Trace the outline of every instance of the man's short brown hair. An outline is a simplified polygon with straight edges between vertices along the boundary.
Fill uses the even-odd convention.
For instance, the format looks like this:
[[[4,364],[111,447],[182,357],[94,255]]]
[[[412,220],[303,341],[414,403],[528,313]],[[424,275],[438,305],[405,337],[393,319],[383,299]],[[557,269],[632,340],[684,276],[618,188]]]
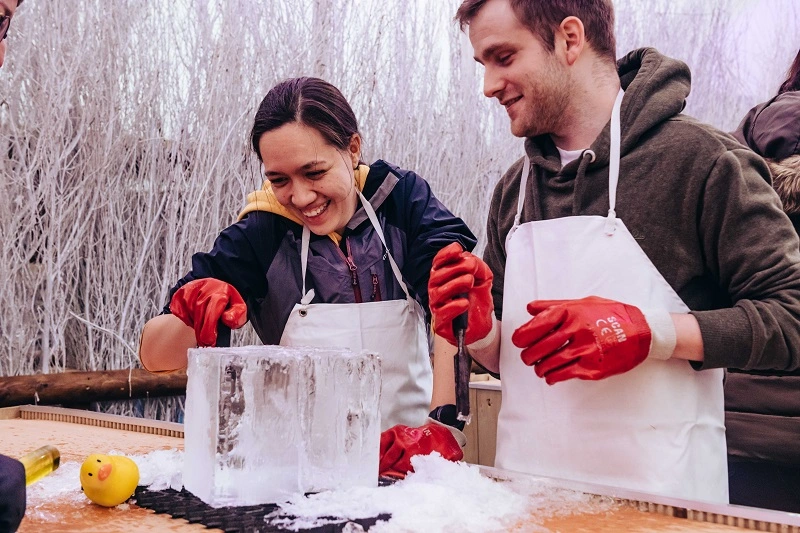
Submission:
[[[554,50],[555,30],[566,17],[574,16],[583,22],[587,41],[595,52],[616,63],[616,46],[614,28],[614,12],[612,0],[508,0],[517,17],[543,44],[550,51]],[[472,21],[488,0],[464,0],[456,13],[455,18],[463,31]]]

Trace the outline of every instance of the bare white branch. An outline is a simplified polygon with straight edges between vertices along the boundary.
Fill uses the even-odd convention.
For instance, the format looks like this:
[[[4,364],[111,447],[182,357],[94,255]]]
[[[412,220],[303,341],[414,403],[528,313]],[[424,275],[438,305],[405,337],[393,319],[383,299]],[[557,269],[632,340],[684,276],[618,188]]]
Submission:
[[[271,86],[285,77],[321,75],[342,89],[357,112],[365,141],[364,160],[382,158],[427,177],[437,195],[472,227],[482,246],[487,209],[493,185],[522,151],[522,141],[511,136],[503,108],[482,96],[481,68],[473,61],[471,46],[452,19],[459,0],[304,0],[288,1],[234,0],[65,0],[57,2],[25,2],[17,12],[8,41],[7,61],[0,78],[0,375],[129,368],[138,364],[135,349],[142,324],[162,309],[169,287],[190,268],[191,253],[208,249],[220,230],[235,220],[246,193],[260,185],[260,172],[247,137],[257,105]],[[730,131],[749,107],[768,98],[778,85],[800,42],[800,9],[796,0],[617,0],[618,52],[647,44],[689,63],[694,75],[688,112]],[[115,408],[150,416],[171,416],[182,408],[179,399]],[[236,343],[255,343],[250,330],[235,334]]]

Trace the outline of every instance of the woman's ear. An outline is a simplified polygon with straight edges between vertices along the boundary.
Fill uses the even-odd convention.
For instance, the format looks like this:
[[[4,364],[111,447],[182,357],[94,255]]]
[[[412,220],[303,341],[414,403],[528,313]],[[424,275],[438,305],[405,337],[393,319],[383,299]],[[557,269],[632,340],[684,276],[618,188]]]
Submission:
[[[358,133],[354,133],[351,137],[350,142],[348,146],[348,151],[350,155],[353,167],[353,170],[357,168],[360,159],[361,151],[361,138]]]

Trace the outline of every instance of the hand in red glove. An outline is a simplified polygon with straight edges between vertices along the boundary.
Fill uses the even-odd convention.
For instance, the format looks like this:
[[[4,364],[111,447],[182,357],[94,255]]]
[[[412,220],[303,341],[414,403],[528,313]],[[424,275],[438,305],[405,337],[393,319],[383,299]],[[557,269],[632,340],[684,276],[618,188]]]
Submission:
[[[475,255],[462,250],[461,245],[457,242],[449,245],[438,252],[433,261],[428,287],[430,306],[434,319],[434,331],[454,345],[456,344],[452,323],[455,318],[466,311],[469,311],[467,328],[465,332],[465,341],[468,345],[484,338],[490,333],[493,325],[493,302],[491,292],[493,275],[487,264]]]
[[[523,349],[520,357],[527,366],[533,365],[536,374],[550,384],[574,378],[589,380],[598,380],[629,371],[644,361],[649,353],[651,341],[651,330],[642,312],[634,306],[594,296],[573,300],[540,300],[529,303],[527,309],[534,317],[515,331],[512,336],[513,345]]]
[[[411,458],[416,455],[426,455],[435,451],[439,453],[446,459],[452,461],[460,461],[463,457],[463,450],[449,429],[445,425],[434,423],[429,423],[415,429],[404,425],[396,425],[381,433],[379,475],[400,478],[404,478],[407,473],[413,471],[411,464]]]
[[[187,325],[194,329],[197,340],[199,346],[215,346],[217,339],[217,325],[220,321],[225,325],[233,329],[237,329],[243,326],[247,320],[247,307],[237,290],[231,285],[215,278],[204,278],[191,281],[178,289],[174,294],[170,302],[170,311]]]

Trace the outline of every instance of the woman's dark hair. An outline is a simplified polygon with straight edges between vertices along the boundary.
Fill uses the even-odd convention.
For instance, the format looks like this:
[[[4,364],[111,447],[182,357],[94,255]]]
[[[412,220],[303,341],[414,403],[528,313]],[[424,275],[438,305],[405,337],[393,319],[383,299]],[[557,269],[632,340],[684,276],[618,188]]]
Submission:
[[[790,91],[800,91],[800,51],[799,51],[793,62],[788,72],[787,79],[783,82],[778,91],[778,95]]]
[[[299,123],[315,129],[332,145],[341,150],[345,150],[349,144],[353,134],[358,133],[358,124],[352,109],[343,95],[336,87],[321,79],[310,77],[301,77],[282,81],[271,89],[263,99],[254,118],[254,122],[250,137],[253,149],[261,161],[259,143],[261,136],[265,133],[276,129],[288,123]]]

